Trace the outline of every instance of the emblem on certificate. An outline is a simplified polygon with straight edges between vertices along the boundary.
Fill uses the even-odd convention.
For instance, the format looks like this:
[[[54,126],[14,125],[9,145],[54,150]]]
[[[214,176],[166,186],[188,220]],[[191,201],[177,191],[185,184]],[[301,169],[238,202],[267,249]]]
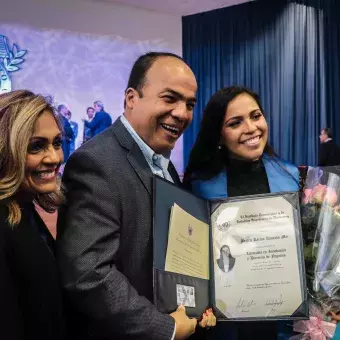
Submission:
[[[180,303],[186,304],[188,316],[199,317],[205,309],[212,307],[219,321],[249,320],[295,320],[308,318],[308,307],[303,256],[298,193],[293,192],[229,198],[225,200],[209,202],[194,195],[156,176],[154,182],[154,298],[156,307],[163,312],[169,313],[175,310]]]

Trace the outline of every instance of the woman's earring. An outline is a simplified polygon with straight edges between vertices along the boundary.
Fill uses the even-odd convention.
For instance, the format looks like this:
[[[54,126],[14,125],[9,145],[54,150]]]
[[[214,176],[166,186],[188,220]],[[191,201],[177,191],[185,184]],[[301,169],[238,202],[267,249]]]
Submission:
[[[218,150],[221,150],[222,149],[222,145],[218,145]]]

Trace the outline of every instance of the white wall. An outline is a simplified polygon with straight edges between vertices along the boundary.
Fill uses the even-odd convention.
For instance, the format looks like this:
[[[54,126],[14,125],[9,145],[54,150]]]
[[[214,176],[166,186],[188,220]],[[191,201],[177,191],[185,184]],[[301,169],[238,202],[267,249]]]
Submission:
[[[167,43],[167,47],[176,53],[181,54],[182,48],[182,38],[181,17],[153,12],[123,5],[101,1],[79,0],[0,0],[0,23],[12,22],[24,24],[33,26],[37,28],[45,28],[58,29],[83,33],[118,36],[136,41],[144,41],[161,40]]]
[[[70,107],[74,120],[78,122],[80,129],[78,144],[82,141],[82,126],[81,119],[84,115],[86,107],[92,105],[94,100],[103,100],[106,109],[114,119],[123,112],[123,96],[132,62],[141,54],[151,50],[169,51],[182,55],[182,36],[181,17],[153,12],[117,4],[86,0],[0,0],[0,35],[6,35],[11,46],[15,43],[22,49],[28,50],[24,63],[20,65],[21,70],[12,73],[12,89],[27,88],[40,93],[52,95],[57,104],[64,103]],[[178,170],[182,173],[182,140],[173,152],[172,158]]]

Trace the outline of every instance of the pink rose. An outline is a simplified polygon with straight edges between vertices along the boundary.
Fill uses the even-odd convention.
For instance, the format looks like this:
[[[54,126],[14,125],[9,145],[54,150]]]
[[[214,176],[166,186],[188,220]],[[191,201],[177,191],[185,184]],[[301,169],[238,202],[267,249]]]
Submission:
[[[312,198],[315,203],[323,204],[322,203],[326,195],[327,189],[328,188],[324,185],[319,184],[313,189]]]
[[[326,194],[325,197],[326,202],[331,206],[335,206],[336,202],[337,204],[337,200],[338,200],[336,191],[332,188],[327,188]]]
[[[304,204],[306,204],[310,203],[311,199],[312,199],[312,195],[313,191],[312,189],[305,189],[303,193],[303,197],[302,202]]]

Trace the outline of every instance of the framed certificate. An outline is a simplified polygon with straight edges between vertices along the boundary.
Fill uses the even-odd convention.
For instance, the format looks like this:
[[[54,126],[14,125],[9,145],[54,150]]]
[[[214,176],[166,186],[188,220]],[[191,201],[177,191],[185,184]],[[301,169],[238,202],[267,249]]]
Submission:
[[[298,193],[291,192],[229,198],[222,201],[209,202],[197,197],[165,180],[155,176],[154,181],[154,302],[160,311],[169,313],[175,310],[179,304],[185,304],[188,315],[199,318],[205,309],[212,307],[218,320],[223,321],[250,320],[295,320],[308,318],[308,310]]]

